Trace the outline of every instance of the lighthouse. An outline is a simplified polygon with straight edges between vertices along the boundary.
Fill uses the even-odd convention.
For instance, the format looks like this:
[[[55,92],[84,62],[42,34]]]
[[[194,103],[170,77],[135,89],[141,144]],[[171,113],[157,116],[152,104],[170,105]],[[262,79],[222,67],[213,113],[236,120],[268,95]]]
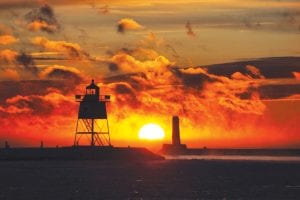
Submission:
[[[111,146],[109,128],[107,112],[106,105],[110,100],[110,95],[100,95],[100,88],[95,83],[93,79],[91,84],[86,87],[85,95],[75,95],[76,101],[80,103],[79,107],[77,123],[76,124],[76,129],[74,142],[74,146],[80,146],[80,141],[83,137],[87,136],[90,146]]]
[[[179,117],[177,116],[173,116],[172,119],[172,144],[163,144],[162,151],[162,153],[169,154],[183,154],[187,152],[187,147],[185,144],[181,144],[180,135],[180,124]]]

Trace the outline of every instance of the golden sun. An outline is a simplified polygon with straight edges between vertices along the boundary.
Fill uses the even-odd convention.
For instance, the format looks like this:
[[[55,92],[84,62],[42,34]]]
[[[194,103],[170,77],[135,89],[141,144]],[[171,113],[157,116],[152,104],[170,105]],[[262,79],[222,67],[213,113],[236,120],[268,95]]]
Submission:
[[[159,125],[150,123],[151,124],[147,124],[142,127],[139,132],[139,137],[140,139],[151,140],[159,140],[163,139],[165,135],[164,131]]]

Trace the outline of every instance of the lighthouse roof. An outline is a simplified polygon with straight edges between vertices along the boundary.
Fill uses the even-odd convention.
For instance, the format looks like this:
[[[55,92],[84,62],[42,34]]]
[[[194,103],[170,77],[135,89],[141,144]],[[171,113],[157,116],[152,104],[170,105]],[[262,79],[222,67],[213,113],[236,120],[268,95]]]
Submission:
[[[99,89],[99,87],[94,83],[94,79],[93,79],[90,85],[87,86],[86,89]]]

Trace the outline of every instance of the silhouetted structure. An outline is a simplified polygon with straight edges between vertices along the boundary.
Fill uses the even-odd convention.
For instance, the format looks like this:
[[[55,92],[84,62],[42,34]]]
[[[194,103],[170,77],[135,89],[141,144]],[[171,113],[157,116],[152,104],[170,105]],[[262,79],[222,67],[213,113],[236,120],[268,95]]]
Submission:
[[[110,142],[110,136],[107,115],[106,105],[110,100],[110,95],[100,95],[100,88],[92,80],[91,84],[86,87],[86,91],[84,95],[75,95],[76,101],[80,103],[78,114],[78,119],[76,125],[76,132],[73,146],[61,147],[58,146],[54,147],[44,147],[44,143],[42,140],[39,148],[35,147],[26,147],[10,148],[8,142],[5,140],[5,148],[0,148],[0,161],[3,160],[122,160],[126,161],[147,160],[161,160],[165,158],[151,152],[145,148],[125,147],[113,147]],[[82,136],[87,136],[90,140],[90,145],[87,146],[79,145],[80,140]]]
[[[110,95],[100,95],[100,89],[94,82],[94,80],[92,80],[91,84],[86,87],[86,91],[85,95],[76,95],[75,97],[77,102],[80,102],[77,124],[76,125],[76,130],[74,142],[74,146],[79,146],[79,142],[82,135],[86,135],[89,136],[91,147],[96,145],[101,146],[111,146],[110,140],[108,120],[107,118],[106,103],[110,101]]]
[[[180,132],[179,121],[179,117],[177,116],[173,116],[172,121],[172,144],[175,145],[180,145],[181,141],[180,143]]]
[[[179,117],[177,116],[173,116],[172,119],[172,144],[163,144],[162,152],[168,154],[179,154],[184,153],[187,149],[186,145],[185,144],[181,144],[180,137],[180,130]]]

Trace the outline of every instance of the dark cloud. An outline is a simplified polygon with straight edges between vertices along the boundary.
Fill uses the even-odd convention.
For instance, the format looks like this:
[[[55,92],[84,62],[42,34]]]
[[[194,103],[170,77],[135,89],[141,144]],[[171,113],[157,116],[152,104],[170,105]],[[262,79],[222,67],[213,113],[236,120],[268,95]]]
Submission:
[[[300,71],[299,70],[300,57],[273,57],[269,58],[264,58],[246,61],[241,61],[229,63],[225,63],[206,66],[203,66],[208,69],[208,72],[216,75],[220,75],[228,77],[230,77],[233,73],[238,72],[245,74],[249,73],[249,72],[246,66],[255,66],[258,70],[259,68],[261,75],[262,73],[265,78],[293,78],[293,76],[292,72],[296,71]]]
[[[22,81],[4,81],[0,82],[0,102],[2,103],[6,101],[6,99],[11,98],[18,95],[24,96],[39,95],[43,96],[47,94],[51,91],[53,90],[58,91],[62,94],[67,94],[75,89],[76,85],[71,85],[67,82],[63,80],[24,80]]]
[[[40,21],[44,21],[50,24],[57,24],[57,21],[55,17],[53,9],[48,5],[46,4],[38,8],[34,9],[25,15],[25,18],[31,21],[40,20]]]
[[[266,99],[279,99],[286,98],[290,96],[300,94],[300,84],[273,84],[271,85],[264,85],[259,87],[258,89],[260,94],[261,94],[261,98]]]
[[[108,1],[98,0],[49,0],[45,1],[37,0],[0,0],[0,9],[5,9],[24,8],[32,8],[37,6],[41,4],[41,2],[46,2],[50,4],[51,5],[85,5],[87,4],[95,8],[97,7],[97,3],[105,3]],[[119,2],[115,0],[114,0],[112,1],[110,1],[110,3],[114,1]]]
[[[61,28],[55,16],[53,9],[48,4],[44,4],[38,8],[34,9],[25,15],[25,18],[28,22],[28,29],[32,31],[37,31],[39,30],[44,31],[49,33],[53,33]]]
[[[112,76],[104,77],[103,79],[104,83],[109,84],[109,83],[120,82],[131,82],[132,80],[132,76],[137,76],[135,75],[142,76],[146,76],[142,73],[127,73],[125,74],[116,75]]]
[[[133,97],[135,96],[135,93],[133,88],[127,83],[123,82],[124,83],[116,83],[114,86],[115,91],[119,94],[128,94]]]
[[[0,0],[0,9],[4,9],[21,8],[25,8],[37,6],[39,3],[39,1],[37,0],[14,0],[8,1],[4,0]]]
[[[40,74],[40,76],[44,79],[63,80],[67,83],[65,84],[74,84],[76,85],[82,82],[83,80],[83,79],[79,71],[76,69],[72,67],[70,67],[54,65],[55,66],[51,66],[43,70]]]
[[[28,72],[32,73],[32,75],[36,76],[38,71],[38,69],[35,64],[33,57],[24,52],[18,53],[18,52],[7,49],[0,51],[0,63],[4,65],[0,65],[0,69],[7,69],[9,66],[14,65],[15,69],[20,69],[26,71],[24,72]]]
[[[124,33],[125,31],[125,29],[123,25],[122,24],[118,24],[117,29],[118,32],[120,33]]]
[[[139,91],[134,88],[133,88],[131,84],[127,82],[116,82],[114,83],[108,84],[108,86],[113,93],[115,94],[114,97],[117,104],[120,105],[128,106],[135,109],[142,105],[142,100],[141,102],[139,98],[138,100],[139,92]]]
[[[18,118],[24,116],[28,116],[29,118],[42,116],[47,117],[54,115],[66,115],[76,110],[76,105],[72,98],[66,97],[69,95],[73,96],[75,92],[74,92],[79,83],[73,82],[69,80],[74,77],[71,75],[67,75],[62,72],[55,71],[50,75],[55,77],[55,79],[49,80],[38,80],[16,81],[4,81],[0,82],[0,93],[2,94],[0,97],[0,116],[8,117],[12,117],[12,115],[16,114]],[[67,79],[60,78],[60,80],[57,78],[62,76]]]
[[[118,64],[111,62],[109,63],[108,64],[109,70],[112,71],[117,71],[119,69]]]
[[[35,64],[33,57],[29,55],[24,52],[23,52],[19,54],[18,54],[16,58],[16,61],[23,66],[25,70],[27,70],[31,72],[35,75],[37,74],[38,70]]]
[[[11,114],[17,114],[26,113],[36,115],[49,115],[53,112],[54,106],[51,102],[44,99],[43,96],[31,95],[33,96],[21,96],[19,95],[12,98],[6,100],[6,103],[7,107],[6,111]]]
[[[151,114],[158,114],[167,115],[171,112],[184,116],[198,124],[203,122],[203,120],[215,123],[220,123],[225,127],[232,128],[233,124],[226,120],[230,116],[234,116],[238,118],[247,115],[251,115],[262,116],[265,111],[265,106],[261,99],[266,99],[287,98],[299,91],[299,85],[293,85],[291,90],[285,90],[290,86],[281,86],[277,84],[270,85],[266,77],[272,75],[273,64],[277,64],[277,66],[288,66],[287,63],[292,63],[295,67],[297,63],[297,59],[281,58],[267,58],[250,61],[223,64],[219,67],[211,66],[190,68],[184,68],[176,67],[172,62],[161,59],[145,60],[137,59],[138,55],[131,49],[125,48],[114,54],[110,60],[115,65],[109,66],[120,75],[104,78],[104,86],[110,88],[111,94],[115,97],[116,105],[122,107],[131,111],[141,106],[142,110],[136,112]],[[126,111],[116,111],[115,115],[126,117]],[[264,70],[270,71],[265,75]],[[143,50],[138,53],[145,53]],[[291,71],[288,76],[292,76]]]
[[[116,97],[117,105],[127,107],[136,108],[142,104],[143,110],[140,112],[167,114],[171,111],[185,116],[194,121],[201,121],[203,117],[199,117],[199,112],[208,118],[212,118],[211,115],[218,110],[224,110],[224,112],[245,113],[259,115],[263,114],[264,106],[256,96],[252,94],[256,92],[257,85],[250,82],[252,78],[237,80],[222,76],[215,75],[210,73],[205,68],[181,68],[174,66],[174,64],[164,57],[160,55],[152,60],[139,60],[130,49],[124,49],[112,56],[110,61],[118,65],[118,73],[127,73],[104,79],[106,84],[111,89],[111,93]],[[259,71],[253,66],[248,69],[253,74],[258,75]],[[139,51],[139,53],[147,53],[147,51]],[[214,109],[214,111],[209,110]]]
[[[50,114],[54,108],[52,107],[58,105],[55,101],[56,98],[61,99],[61,101],[66,101],[64,95],[68,95],[73,93],[75,88],[83,81],[79,71],[71,67],[59,66],[55,66],[57,65],[48,67],[39,73],[39,77],[44,80],[24,81],[8,81],[0,82],[0,92],[3,92],[4,95],[0,98],[0,102],[6,102],[4,105],[6,104],[9,99],[21,96],[20,101],[16,102],[24,102],[29,101],[34,106],[30,107],[29,105],[24,105],[24,107],[30,110],[31,114],[37,112],[40,114]],[[21,111],[18,108],[17,112]],[[11,106],[12,105],[7,105],[6,107]]]
[[[185,26],[186,30],[187,28],[187,33],[186,31],[187,35],[194,37],[197,35],[194,33],[191,23],[190,22],[190,21],[187,21],[186,25]]]
[[[197,70],[185,69],[187,70],[181,69],[174,69],[173,71],[176,76],[181,80],[183,84],[187,87],[198,89],[202,89],[204,84],[207,82],[212,82],[219,81],[219,80],[210,76],[203,70]]]
[[[139,72],[137,73],[131,73],[118,75],[107,77],[103,79],[104,83],[108,84],[113,83],[117,83],[121,82],[123,84],[125,83],[131,86],[129,87],[133,89],[136,91],[141,91],[147,89],[152,89],[156,86],[150,85],[152,84],[147,84],[148,79],[149,79],[146,74],[147,73]]]

